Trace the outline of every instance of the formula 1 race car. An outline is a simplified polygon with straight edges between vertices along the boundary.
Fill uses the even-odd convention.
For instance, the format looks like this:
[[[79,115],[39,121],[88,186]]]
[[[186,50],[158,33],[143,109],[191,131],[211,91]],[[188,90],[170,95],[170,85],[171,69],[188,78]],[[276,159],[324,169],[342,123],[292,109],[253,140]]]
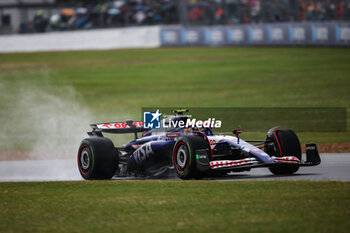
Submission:
[[[302,166],[314,166],[320,164],[321,160],[315,143],[306,144],[306,161],[302,160],[301,146],[297,135],[291,130],[282,130],[277,127],[272,128],[268,131],[266,140],[242,140],[239,136],[242,130],[233,130],[233,136],[225,135],[215,135],[210,127],[199,130],[195,127],[173,127],[165,129],[145,129],[142,122],[134,122],[130,120],[125,122],[91,124],[92,131],[88,133],[89,137],[82,141],[78,151],[78,165],[80,173],[84,179],[110,179],[114,176],[118,177],[141,176],[151,176],[165,171],[174,170],[180,179],[197,179],[203,177],[226,175],[231,172],[249,171],[251,168],[266,167],[274,174],[282,175],[293,174]],[[135,134],[135,140],[116,148],[111,140],[103,136],[104,133],[120,134],[131,133]],[[183,111],[178,110],[172,118],[162,120],[175,122],[186,121],[187,117],[182,115]],[[138,138],[138,133],[142,133],[142,137]]]

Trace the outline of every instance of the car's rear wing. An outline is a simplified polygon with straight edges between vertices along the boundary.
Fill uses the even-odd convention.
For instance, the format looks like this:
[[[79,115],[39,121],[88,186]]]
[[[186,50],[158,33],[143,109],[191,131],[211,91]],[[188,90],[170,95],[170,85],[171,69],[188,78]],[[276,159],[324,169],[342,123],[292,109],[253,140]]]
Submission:
[[[102,132],[106,133],[121,134],[134,133],[136,138],[137,138],[137,133],[146,131],[147,130],[143,128],[143,122],[133,122],[132,120],[128,120],[125,122],[115,122],[103,123],[91,124],[92,130],[91,132],[88,132],[88,135],[93,136],[99,136],[103,137]]]

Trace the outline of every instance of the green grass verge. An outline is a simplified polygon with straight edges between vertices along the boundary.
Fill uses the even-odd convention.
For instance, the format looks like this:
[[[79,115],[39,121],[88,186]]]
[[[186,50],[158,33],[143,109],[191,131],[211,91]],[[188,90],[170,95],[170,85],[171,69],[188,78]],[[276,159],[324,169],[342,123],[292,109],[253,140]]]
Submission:
[[[0,85],[9,98],[0,100],[0,119],[8,119],[7,109],[17,85],[46,87],[50,84],[50,90],[64,96],[66,92],[65,86],[72,86],[77,92],[77,100],[93,112],[93,121],[103,121],[124,120],[128,118],[140,119],[140,107],[147,106],[178,107],[182,106],[197,107],[350,107],[350,50],[343,48],[225,48],[172,48],[133,50],[101,51],[0,54]],[[343,133],[301,133],[302,142],[349,142],[350,132]],[[252,133],[250,135],[264,138],[266,134]]]
[[[134,182],[122,181],[100,181],[98,182],[60,182],[18,183],[0,183],[0,232],[142,232],[293,232],[348,232],[350,225],[350,182],[343,182],[271,181],[261,182],[191,181],[186,182],[178,181],[138,181]]]

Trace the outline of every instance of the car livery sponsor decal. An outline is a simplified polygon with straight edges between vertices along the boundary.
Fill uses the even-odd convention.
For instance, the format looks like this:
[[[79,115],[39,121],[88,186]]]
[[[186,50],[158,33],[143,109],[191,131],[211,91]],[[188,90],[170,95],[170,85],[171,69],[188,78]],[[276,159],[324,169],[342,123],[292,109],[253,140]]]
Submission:
[[[139,164],[140,164],[147,159],[150,155],[154,154],[150,143],[147,143],[136,150],[133,155],[134,158],[136,163]]]

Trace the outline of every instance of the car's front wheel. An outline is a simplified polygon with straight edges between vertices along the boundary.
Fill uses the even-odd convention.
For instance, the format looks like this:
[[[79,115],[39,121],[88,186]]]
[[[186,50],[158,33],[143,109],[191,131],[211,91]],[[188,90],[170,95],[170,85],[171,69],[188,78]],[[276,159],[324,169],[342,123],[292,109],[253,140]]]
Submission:
[[[197,169],[196,158],[196,150],[208,150],[208,144],[206,140],[202,137],[197,135],[192,136],[185,136],[180,138],[175,144],[173,152],[173,163],[177,174],[179,178],[183,179],[187,179],[200,178],[203,174]]]
[[[291,130],[280,130],[276,127],[269,130],[265,145],[265,152],[272,156],[279,157],[288,156],[292,156],[297,157],[300,161],[302,156],[301,147],[299,140],[296,134]],[[299,166],[294,164],[280,164],[269,168],[272,173],[278,175],[282,175],[293,174],[299,170]]]

